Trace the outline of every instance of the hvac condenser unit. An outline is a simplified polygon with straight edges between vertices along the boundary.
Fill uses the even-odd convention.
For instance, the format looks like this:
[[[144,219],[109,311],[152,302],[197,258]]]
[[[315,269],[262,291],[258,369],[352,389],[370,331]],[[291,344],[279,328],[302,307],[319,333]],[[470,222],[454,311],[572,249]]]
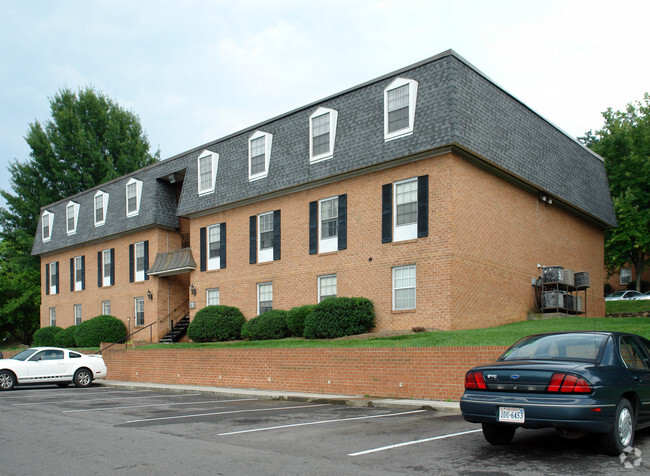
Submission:
[[[574,271],[566,269],[565,268],[562,272],[562,283],[569,286],[574,286]]]
[[[565,299],[566,295],[564,291],[552,290],[543,292],[542,305],[543,308],[564,308]]]
[[[542,277],[544,283],[563,283],[563,267],[559,266],[551,266],[549,267],[542,267]]]
[[[589,272],[586,272],[582,271],[584,272],[579,272],[575,273],[575,287],[579,289],[586,289],[590,287],[590,277]]]

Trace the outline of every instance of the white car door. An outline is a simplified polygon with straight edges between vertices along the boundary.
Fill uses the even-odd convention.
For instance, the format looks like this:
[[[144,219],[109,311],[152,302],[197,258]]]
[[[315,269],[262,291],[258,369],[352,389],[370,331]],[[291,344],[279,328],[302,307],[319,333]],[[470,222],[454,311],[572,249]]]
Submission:
[[[63,379],[66,374],[66,366],[64,356],[64,351],[56,349],[45,349],[35,354],[27,360],[27,368],[28,378],[30,382],[59,380]]]

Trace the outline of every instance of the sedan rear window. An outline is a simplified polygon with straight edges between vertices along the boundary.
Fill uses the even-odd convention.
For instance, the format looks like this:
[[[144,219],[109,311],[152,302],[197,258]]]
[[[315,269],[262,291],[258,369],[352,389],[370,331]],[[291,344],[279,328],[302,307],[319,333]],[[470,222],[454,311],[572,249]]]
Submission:
[[[608,335],[594,334],[558,334],[554,335],[544,335],[530,336],[521,340],[515,344],[500,357],[498,361],[529,360],[596,361],[601,347],[606,341]]]

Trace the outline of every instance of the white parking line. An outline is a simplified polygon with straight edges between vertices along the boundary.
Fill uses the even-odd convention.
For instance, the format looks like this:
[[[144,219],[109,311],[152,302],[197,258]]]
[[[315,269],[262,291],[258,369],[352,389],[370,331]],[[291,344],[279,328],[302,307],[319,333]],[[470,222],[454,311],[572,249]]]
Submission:
[[[309,405],[293,406],[287,407],[267,408],[243,410],[216,412],[175,416],[144,419],[127,421],[124,423],[134,423],[156,421],[191,418],[217,415],[241,413],[284,410],[291,409],[308,408],[326,406],[331,404],[311,404]]]
[[[415,444],[423,443],[431,441],[449,438],[478,432],[483,430],[477,429],[478,430],[473,430],[438,436],[424,439],[411,441],[387,446],[376,448],[358,452],[348,454],[348,456],[358,456],[392,449]]]
[[[39,392],[33,392],[25,391],[29,388],[21,388],[21,391],[6,392],[12,394],[5,394],[3,393],[2,398],[11,398],[25,400],[25,399],[47,397],[53,397],[65,395],[69,397],[72,392],[76,394],[81,393],[84,395],[99,395],[119,393],[133,393],[152,392],[152,390],[127,390],[105,391],[89,391],[81,388],[71,389],[62,389],[56,392],[41,393]]]
[[[68,413],[89,412],[109,410],[138,408],[149,407],[154,407],[178,405],[196,405],[210,403],[225,403],[245,401],[258,401],[254,398],[248,398],[244,399],[218,400],[207,401],[185,402],[151,404],[141,405],[119,406],[97,408],[68,410],[62,411],[62,413]]]
[[[95,399],[78,400],[80,399],[72,400],[66,400],[64,401],[58,400],[42,402],[17,403],[11,404],[14,406],[20,406],[37,405],[55,403],[73,403],[77,404],[97,401],[116,400],[116,398],[93,398]],[[169,398],[171,394],[166,394],[164,395],[150,395],[136,396],[126,397],[123,399],[130,399],[153,398]],[[173,395],[176,397],[181,397],[201,395],[201,393],[196,393],[192,394]]]
[[[279,429],[294,427],[314,425],[338,422],[369,419],[380,418],[410,414],[424,412],[428,410],[416,410],[412,411],[402,412],[397,413],[367,416],[336,419],[311,422],[284,425],[237,431],[221,433],[216,436],[225,436],[246,433],[265,431]]]

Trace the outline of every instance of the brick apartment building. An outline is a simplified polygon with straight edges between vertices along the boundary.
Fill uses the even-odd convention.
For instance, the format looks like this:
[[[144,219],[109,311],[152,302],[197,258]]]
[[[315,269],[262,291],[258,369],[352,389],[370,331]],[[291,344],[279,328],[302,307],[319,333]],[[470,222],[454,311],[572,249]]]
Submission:
[[[377,329],[409,329],[415,326],[448,330],[491,326],[524,319],[533,304],[530,280],[539,274],[537,264],[556,265],[590,273],[591,283],[585,304],[588,316],[604,315],[603,230],[616,224],[603,161],[491,81],[452,50],[266,121],[42,208],[33,254],[41,257],[42,285],[41,325],[66,327],[106,312],[125,320],[131,330],[152,325],[137,338],[156,340],[168,331],[170,323],[214,303],[239,307],[248,320],[268,308],[283,309],[318,301],[327,296],[365,296],[375,302]]]

